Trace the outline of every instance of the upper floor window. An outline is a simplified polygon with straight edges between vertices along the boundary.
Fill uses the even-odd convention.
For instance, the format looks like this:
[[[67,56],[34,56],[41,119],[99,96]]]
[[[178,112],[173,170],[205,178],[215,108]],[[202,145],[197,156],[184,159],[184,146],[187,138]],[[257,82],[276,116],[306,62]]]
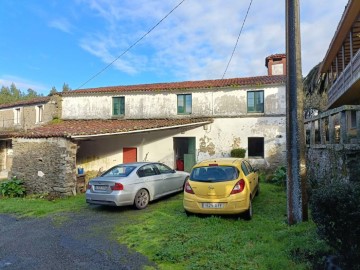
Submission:
[[[39,123],[43,121],[43,105],[38,105],[40,106],[36,106],[36,123]]]
[[[20,108],[15,108],[14,111],[14,124],[20,124],[21,110]]]
[[[179,94],[177,97],[177,113],[180,114],[191,114],[192,112],[192,95],[190,94]]]
[[[263,113],[264,111],[264,91],[262,90],[258,91],[248,91],[247,94],[247,111],[251,113]]]
[[[125,97],[113,97],[113,116],[123,116],[125,113]]]

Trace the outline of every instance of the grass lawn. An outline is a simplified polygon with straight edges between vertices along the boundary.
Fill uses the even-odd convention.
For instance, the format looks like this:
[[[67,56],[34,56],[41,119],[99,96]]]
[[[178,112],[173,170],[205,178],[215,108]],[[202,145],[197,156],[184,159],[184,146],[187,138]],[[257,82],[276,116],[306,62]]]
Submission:
[[[262,183],[260,195],[254,199],[254,218],[250,221],[229,217],[207,216],[186,216],[182,206],[183,195],[181,193],[171,197],[151,203],[146,209],[140,211],[127,208],[118,211],[119,218],[112,235],[122,244],[126,244],[129,248],[145,255],[158,264],[161,269],[291,269],[314,269],[328,251],[326,245],[317,237],[315,225],[311,221],[291,226],[286,225],[286,194],[282,188],[266,183]],[[62,211],[72,212],[84,210],[91,211],[95,216],[98,211],[114,211],[105,207],[90,208],[86,205],[84,195],[74,197],[50,201],[39,199],[26,198],[22,199],[0,199],[0,212],[29,216],[41,216]]]
[[[117,228],[118,242],[127,244],[131,248],[146,255],[163,269],[299,269],[314,269],[313,261],[321,261],[322,256],[327,250],[326,245],[317,237],[315,225],[311,222],[306,222],[292,226],[286,225],[286,194],[283,189],[273,185],[263,183],[261,193],[254,201],[254,216],[251,221],[239,220],[229,217],[207,216],[186,216],[182,207],[182,194],[151,204],[149,208],[126,224],[122,224]]]

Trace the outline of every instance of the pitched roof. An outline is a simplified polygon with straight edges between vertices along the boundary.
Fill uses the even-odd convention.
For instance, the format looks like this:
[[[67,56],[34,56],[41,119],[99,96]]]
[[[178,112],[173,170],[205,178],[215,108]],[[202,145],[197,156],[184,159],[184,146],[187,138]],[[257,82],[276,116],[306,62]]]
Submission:
[[[152,119],[130,120],[113,119],[111,120],[66,120],[55,123],[51,123],[30,130],[0,134],[0,135],[7,136],[29,138],[69,137],[69,138],[113,135],[127,133],[132,133],[157,129],[166,129],[175,128],[183,126],[200,126],[212,122],[212,119],[208,118],[185,118],[181,119]]]
[[[49,101],[50,99],[50,97],[48,96],[44,97],[39,97],[31,99],[26,100],[22,100],[15,102],[5,104],[1,104],[0,107],[0,109],[10,108],[11,107],[31,105],[42,103],[45,103]]]
[[[114,93],[118,92],[149,91],[162,91],[185,90],[201,89],[216,88],[221,88],[239,86],[269,85],[276,84],[281,84],[285,83],[286,76],[280,75],[276,75],[274,76],[264,76],[248,77],[240,78],[222,79],[212,80],[192,81],[176,82],[164,83],[144,84],[134,85],[112,86],[105,87],[93,88],[82,89],[64,92],[59,93],[62,95],[67,96],[81,94]]]

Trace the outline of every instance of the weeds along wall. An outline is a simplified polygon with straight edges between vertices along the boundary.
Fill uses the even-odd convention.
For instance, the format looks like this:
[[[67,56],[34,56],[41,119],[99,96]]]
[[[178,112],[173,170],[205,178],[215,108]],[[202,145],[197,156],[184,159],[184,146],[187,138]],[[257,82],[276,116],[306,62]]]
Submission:
[[[11,177],[15,176],[24,182],[27,193],[36,193],[53,194],[59,196],[68,196],[76,194],[76,157],[77,145],[66,139],[61,138],[31,139],[17,138],[13,140],[13,161]]]

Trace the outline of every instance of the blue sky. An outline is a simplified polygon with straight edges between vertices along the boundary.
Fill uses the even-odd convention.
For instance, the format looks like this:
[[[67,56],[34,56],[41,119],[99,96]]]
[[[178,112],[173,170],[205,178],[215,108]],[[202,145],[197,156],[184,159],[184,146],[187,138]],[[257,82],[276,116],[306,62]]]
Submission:
[[[23,91],[31,88],[46,96],[54,85],[60,92],[65,82],[73,89],[77,89],[120,55],[157,23],[182,0],[0,0],[0,7],[0,78],[0,85],[9,86],[12,82]],[[218,79],[222,77],[232,52],[247,10],[250,0],[186,0],[148,35],[107,69],[81,88],[149,83],[212,79]],[[269,1],[253,0],[252,5],[235,53],[224,78],[266,75],[265,57],[272,54],[285,52],[285,0]],[[325,0],[301,0],[301,20],[302,66],[304,75],[323,58],[348,0],[329,1]]]

